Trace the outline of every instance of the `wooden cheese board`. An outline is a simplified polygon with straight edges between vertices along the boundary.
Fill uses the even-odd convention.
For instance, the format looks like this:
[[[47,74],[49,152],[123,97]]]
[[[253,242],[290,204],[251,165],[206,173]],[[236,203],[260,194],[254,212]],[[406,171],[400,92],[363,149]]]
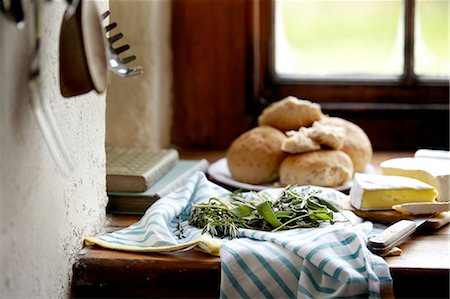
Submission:
[[[348,196],[347,199],[341,203],[344,209],[352,211],[356,215],[366,220],[386,224],[391,224],[404,219],[414,219],[415,215],[406,215],[394,210],[365,211],[359,210],[355,208],[351,205]],[[438,229],[443,226],[450,222],[450,211],[446,211],[429,218],[423,227],[430,229]]]

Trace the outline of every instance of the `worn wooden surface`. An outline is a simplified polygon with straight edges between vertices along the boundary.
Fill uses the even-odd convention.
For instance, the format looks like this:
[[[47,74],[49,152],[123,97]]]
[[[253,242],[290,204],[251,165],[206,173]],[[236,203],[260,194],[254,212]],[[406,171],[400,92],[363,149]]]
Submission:
[[[220,258],[195,251],[171,254],[139,253],[130,253],[104,249],[97,246],[88,246],[83,249],[73,267],[73,297],[134,297],[197,298],[206,297],[210,298],[219,296],[220,276]],[[422,230],[417,232],[405,243],[400,246],[404,253],[400,256],[385,258],[389,265],[394,279],[394,291],[397,298],[449,298],[449,279],[450,263],[449,240],[450,230],[448,225],[436,231]],[[109,215],[106,231],[113,231],[130,225],[140,220],[138,216]],[[212,162],[222,157],[224,152],[193,152],[182,153],[181,157],[190,158],[206,157]],[[376,153],[372,164],[377,165],[382,161],[389,158],[407,156],[412,153],[395,153]]]
[[[93,298],[101,297],[106,298],[126,297],[128,298],[139,297],[174,298],[189,297],[193,298],[218,297],[220,282],[220,259],[195,251],[191,251],[183,253],[161,254],[129,253],[104,249],[97,247],[87,247],[82,250],[77,261],[74,265],[73,288],[73,297],[78,298],[86,297]]]

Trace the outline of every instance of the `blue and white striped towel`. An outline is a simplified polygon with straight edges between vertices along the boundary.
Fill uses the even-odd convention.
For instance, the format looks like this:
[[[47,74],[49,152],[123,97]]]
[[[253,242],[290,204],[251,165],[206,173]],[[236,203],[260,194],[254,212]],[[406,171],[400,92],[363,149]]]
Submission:
[[[366,246],[366,237],[373,225],[369,222],[354,225],[344,224],[324,224],[317,228],[298,229],[273,233],[253,230],[241,229],[241,238],[232,240],[213,238],[201,234],[201,230],[187,224],[192,205],[203,202],[212,197],[226,198],[230,192],[207,180],[203,173],[199,172],[190,178],[186,185],[179,188],[150,207],[140,221],[122,230],[97,237],[86,238],[86,242],[114,249],[142,252],[161,252],[187,250],[196,247],[206,252],[218,255],[220,248],[221,264],[221,297],[225,299],[238,298],[329,298],[350,297],[379,298],[381,290],[391,288],[392,284],[388,266],[382,258],[371,253]],[[345,195],[332,189],[322,188],[321,196],[337,200]],[[282,190],[265,191],[270,196],[275,196]],[[179,239],[180,233],[180,219],[183,237]]]
[[[373,254],[366,248],[365,237],[371,228],[371,223],[367,222],[353,227],[346,227],[331,225],[316,229],[300,229],[275,233],[243,230],[242,235],[248,238],[237,239],[222,245],[221,252],[222,267],[221,298],[337,298],[350,297],[379,298],[381,289],[391,288],[391,279],[388,267],[382,258]]]

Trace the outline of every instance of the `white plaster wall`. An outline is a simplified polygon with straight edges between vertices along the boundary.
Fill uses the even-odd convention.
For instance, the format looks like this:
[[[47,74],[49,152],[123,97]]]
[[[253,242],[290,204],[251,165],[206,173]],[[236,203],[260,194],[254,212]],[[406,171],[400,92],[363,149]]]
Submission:
[[[98,232],[104,224],[106,203],[105,180],[105,95],[98,95],[92,92],[86,95],[74,98],[62,98],[59,92],[58,65],[58,45],[60,25],[65,7],[65,1],[38,1],[41,7],[41,21],[43,36],[41,52],[41,69],[43,80],[43,95],[49,99],[75,166],[74,171],[67,177],[61,176],[53,162],[30,108],[26,87],[27,68],[34,41],[32,1],[25,0],[27,23],[25,29],[19,31],[0,14],[0,298],[63,298],[68,296],[72,264],[77,253],[81,249],[83,237]],[[102,2],[103,9],[107,9],[107,2]]]
[[[121,32],[125,35],[115,46],[127,43],[131,45],[131,49],[121,55],[124,57],[134,54],[138,59],[129,65],[140,65],[144,67],[144,74],[136,77],[121,79],[114,75],[111,76],[111,84],[107,94],[107,114],[106,145],[110,146],[158,148],[167,147],[170,143],[171,109],[171,66],[170,35],[170,0],[110,0],[111,20],[117,22],[119,28],[112,32]]]

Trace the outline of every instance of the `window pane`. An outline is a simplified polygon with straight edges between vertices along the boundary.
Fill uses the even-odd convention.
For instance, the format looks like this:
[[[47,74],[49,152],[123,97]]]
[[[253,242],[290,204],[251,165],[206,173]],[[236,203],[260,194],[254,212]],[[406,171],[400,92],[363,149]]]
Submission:
[[[399,0],[386,1],[370,0],[339,1],[305,0],[275,0],[275,70],[279,76],[326,76],[343,77],[400,75],[403,71],[403,2]]]
[[[449,76],[449,33],[448,29],[449,23],[449,0],[418,0],[416,6],[415,47],[415,72],[420,75],[439,76]]]

